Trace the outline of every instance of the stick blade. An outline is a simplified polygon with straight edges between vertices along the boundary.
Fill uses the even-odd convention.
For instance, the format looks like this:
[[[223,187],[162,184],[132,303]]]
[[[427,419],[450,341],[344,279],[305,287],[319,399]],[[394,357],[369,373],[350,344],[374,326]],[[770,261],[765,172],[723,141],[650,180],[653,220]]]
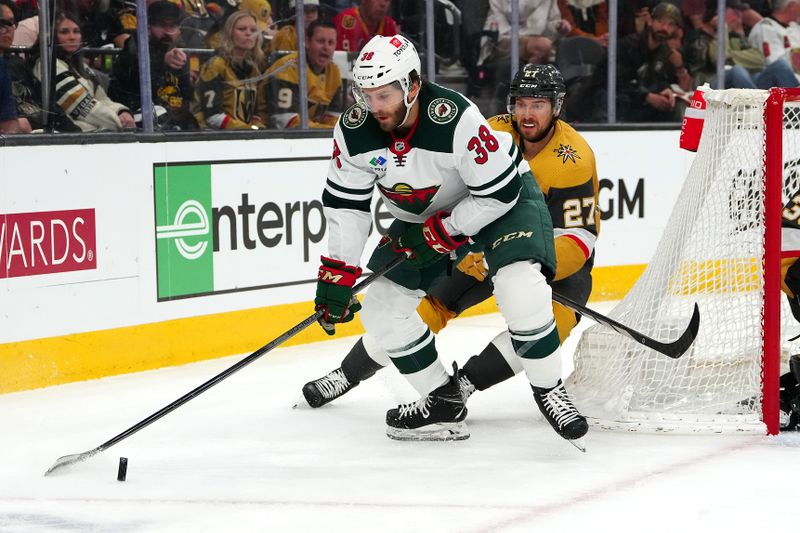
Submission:
[[[699,329],[700,316],[698,304],[695,302],[692,316],[686,329],[678,340],[668,343],[657,343],[657,346],[648,346],[659,351],[665,355],[674,359],[680,358],[690,348],[696,337]]]
[[[71,466],[84,461],[99,453],[100,449],[93,449],[93,450],[77,454],[73,454],[61,457],[45,472],[44,476],[49,476],[54,474],[63,473]]]

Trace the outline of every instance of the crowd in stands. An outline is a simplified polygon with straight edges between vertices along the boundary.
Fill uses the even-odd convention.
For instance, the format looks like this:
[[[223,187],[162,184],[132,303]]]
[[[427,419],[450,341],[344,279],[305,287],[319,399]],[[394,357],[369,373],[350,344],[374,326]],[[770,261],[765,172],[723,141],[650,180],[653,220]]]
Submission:
[[[163,131],[207,129],[275,129],[299,127],[302,101],[295,0],[148,0],[149,59],[152,92],[157,128]],[[54,17],[55,57],[51,65],[42,64],[39,49],[38,0],[0,0],[0,133],[125,131],[141,128],[141,100],[135,2],[119,0],[56,0]],[[616,114],[620,122],[679,122],[686,101],[698,84],[717,84],[717,0],[632,0],[618,3]],[[334,59],[357,53],[373,35],[405,34],[425,53],[425,0],[304,0],[303,18],[309,128],[330,128],[351,101],[347,74]],[[607,0],[519,0],[519,63],[554,63],[563,73],[569,88],[562,115],[573,122],[606,122],[609,12]],[[437,72],[475,101],[486,115],[503,112],[511,73],[511,0],[436,0],[434,13]],[[800,69],[800,0],[725,1],[725,86],[746,88],[797,87]],[[44,69],[51,73],[50,88],[42,88]],[[43,93],[51,95],[48,113],[43,113]]]

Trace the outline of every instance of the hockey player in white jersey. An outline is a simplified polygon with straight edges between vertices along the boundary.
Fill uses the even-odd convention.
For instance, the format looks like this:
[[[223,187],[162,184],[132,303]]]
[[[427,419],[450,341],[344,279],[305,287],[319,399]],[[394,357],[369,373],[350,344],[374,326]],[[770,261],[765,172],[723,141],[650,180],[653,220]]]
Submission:
[[[365,342],[375,342],[388,354],[390,361],[422,396],[418,401],[387,411],[387,435],[400,440],[459,440],[470,436],[464,422],[467,411],[455,375],[449,375],[439,359],[433,335],[415,311],[426,291],[469,249],[483,251],[493,281],[496,300],[510,332],[511,341],[530,382],[537,405],[553,428],[565,439],[579,439],[589,429],[585,419],[576,411],[560,379],[561,360],[548,283],[556,270],[552,224],[541,192],[536,186],[528,165],[507,133],[493,132],[476,107],[458,93],[420,79],[420,60],[413,45],[402,36],[375,37],[363,48],[353,70],[357,103],[343,113],[335,129],[333,153],[322,198],[329,229],[328,253],[319,269],[315,307],[325,311],[320,323],[332,335],[335,323],[349,321],[361,307],[352,297],[352,288],[362,269],[358,267],[370,227],[370,205],[375,186],[396,220],[367,263],[375,271],[399,254],[408,253],[409,259],[370,286],[363,301],[362,322],[366,330]]]

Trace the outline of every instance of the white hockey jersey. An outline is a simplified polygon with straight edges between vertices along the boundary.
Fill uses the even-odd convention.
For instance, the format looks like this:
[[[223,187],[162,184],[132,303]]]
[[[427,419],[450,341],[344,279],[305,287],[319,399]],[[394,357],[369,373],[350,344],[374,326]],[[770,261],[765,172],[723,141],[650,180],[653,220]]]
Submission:
[[[459,93],[431,83],[424,83],[419,96],[419,119],[403,139],[380,129],[378,123],[366,109],[356,104],[344,112],[334,130],[334,148],[323,196],[329,236],[329,256],[353,265],[359,264],[371,223],[370,209],[373,192],[377,188],[392,215],[406,222],[422,222],[437,212],[448,211],[451,215],[443,222],[450,235],[472,235],[514,207],[521,188],[520,174],[531,170],[509,134],[492,130],[477,108]]]
[[[791,22],[785,26],[772,18],[766,17],[753,26],[748,38],[752,46],[762,51],[769,65],[780,59],[784,59],[792,63],[791,55],[793,49],[800,48],[800,25],[795,22]]]

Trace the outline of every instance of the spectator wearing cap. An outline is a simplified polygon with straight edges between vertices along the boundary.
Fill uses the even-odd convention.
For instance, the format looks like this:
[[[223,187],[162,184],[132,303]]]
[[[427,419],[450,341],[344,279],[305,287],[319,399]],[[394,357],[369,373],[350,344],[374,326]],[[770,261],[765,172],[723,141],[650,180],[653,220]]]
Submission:
[[[193,92],[187,56],[184,51],[176,46],[181,35],[180,26],[182,11],[177,5],[165,0],[157,0],[149,5],[147,10],[152,98],[153,105],[163,107],[167,114],[157,122],[162,129],[197,129],[197,123],[190,110]],[[140,84],[137,39],[128,39],[113,66],[109,94],[113,99],[122,103],[131,109],[141,109]]]
[[[391,0],[361,0],[360,5],[345,10],[337,14],[333,19],[337,32],[337,50],[357,52],[373,37],[377,35],[386,36],[392,36],[398,33],[397,23],[388,15],[391,9]]]
[[[308,123],[311,128],[333,128],[342,110],[342,81],[338,66],[332,61],[336,43],[336,27],[331,23],[318,20],[309,25],[306,37],[308,116]],[[299,113],[300,105],[298,53],[294,52],[274,62],[269,71],[276,74],[271,77],[267,85],[267,101],[271,126],[277,128],[295,128],[300,126]]]
[[[19,123],[16,100],[12,92],[11,81],[4,58],[4,53],[12,44],[16,24],[15,7],[10,0],[0,0],[0,133],[4,134],[13,133],[25,133]]]
[[[778,61],[788,63],[793,69],[795,73],[800,72],[800,57],[796,51],[800,46],[800,26],[798,22],[800,18],[800,0],[775,0],[771,3],[773,7],[769,17],[765,17],[752,28],[749,35],[750,43],[764,54],[768,65]]]
[[[116,131],[135,128],[135,123],[129,109],[124,105],[110,99],[104,90],[98,74],[85,64],[82,55],[82,36],[79,21],[76,16],[68,12],[57,12],[54,21],[56,52],[55,88],[54,99],[72,121],[84,132],[99,131]],[[38,57],[33,68],[33,75],[41,83],[42,61]]]
[[[223,28],[221,44],[216,54],[202,66],[194,95],[195,115],[201,127],[217,129],[263,129],[266,124],[266,104],[261,75],[265,66],[262,35],[258,28],[255,16],[248,11],[239,11],[230,15]]]
[[[689,91],[693,85],[693,81],[685,66],[682,51],[674,44],[684,19],[680,10],[672,3],[660,2],[652,11],[650,25],[641,32],[629,35],[621,40],[619,48],[618,75],[618,107],[622,120],[641,122],[680,121],[682,110],[676,106],[676,95],[671,87],[674,83],[684,91]]]
[[[726,88],[745,88],[796,87],[798,83],[794,73],[786,61],[777,61],[768,65],[762,51],[752,46],[745,34],[744,15],[747,6],[737,0],[727,0],[725,14],[726,38],[724,43],[726,54],[726,68],[724,84]],[[701,27],[696,35],[686,46],[686,64],[698,86],[707,82],[716,87],[717,53],[717,14],[716,3],[706,10]]]
[[[290,12],[286,20],[286,24],[281,27],[274,36],[271,43],[271,52],[284,51],[294,51],[298,49],[297,44],[297,34],[295,24],[295,16],[296,0],[291,0],[289,4]],[[303,21],[305,32],[307,35],[309,26],[314,21],[319,19],[319,0],[305,0]]]

